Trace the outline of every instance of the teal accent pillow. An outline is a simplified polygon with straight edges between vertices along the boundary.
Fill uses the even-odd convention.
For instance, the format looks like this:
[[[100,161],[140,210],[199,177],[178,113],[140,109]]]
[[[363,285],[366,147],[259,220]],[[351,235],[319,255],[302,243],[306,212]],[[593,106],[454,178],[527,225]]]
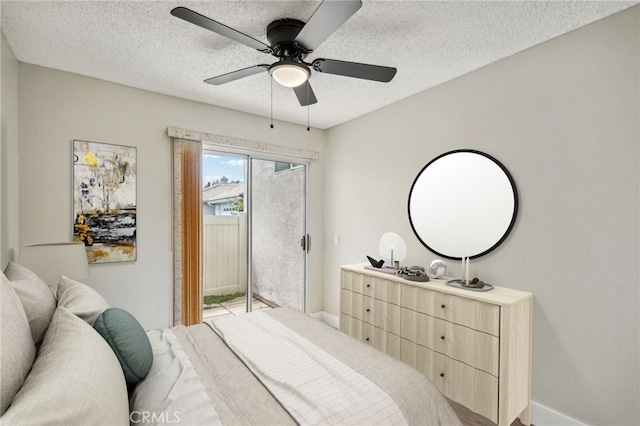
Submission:
[[[122,367],[128,387],[133,386],[146,377],[153,362],[153,352],[147,334],[137,320],[125,310],[117,308],[108,308],[96,318],[93,327],[109,344],[117,357]]]

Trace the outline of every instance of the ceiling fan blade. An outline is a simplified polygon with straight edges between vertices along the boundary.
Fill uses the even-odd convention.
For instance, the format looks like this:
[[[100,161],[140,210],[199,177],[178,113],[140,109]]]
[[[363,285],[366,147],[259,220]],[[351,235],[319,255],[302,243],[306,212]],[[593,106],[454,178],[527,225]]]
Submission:
[[[293,88],[294,91],[301,105],[302,106],[306,106],[311,105],[317,103],[317,100],[314,93],[308,80],[299,86]]]
[[[216,85],[220,85],[231,82],[236,80],[254,75],[264,71],[268,71],[269,65],[262,64],[238,70],[204,80],[204,82],[209,84]]]
[[[300,31],[296,37],[295,42],[307,51],[312,51],[318,48],[327,38],[350,18],[362,5],[361,0],[324,0],[319,6],[305,25]]]
[[[319,58],[313,61],[312,65],[314,70],[325,73],[345,76],[382,82],[388,82],[392,80],[397,72],[396,68],[373,65]]]
[[[270,54],[274,52],[271,47],[247,35],[198,13],[184,7],[177,7],[170,11],[172,15],[196,25],[209,30],[262,52]]]

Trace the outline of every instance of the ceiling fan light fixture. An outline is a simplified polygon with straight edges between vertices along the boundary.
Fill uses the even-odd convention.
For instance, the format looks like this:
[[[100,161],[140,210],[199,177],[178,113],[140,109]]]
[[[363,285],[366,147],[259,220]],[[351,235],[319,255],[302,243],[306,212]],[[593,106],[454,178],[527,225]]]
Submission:
[[[279,62],[270,67],[269,72],[276,82],[283,86],[291,88],[299,86],[307,81],[310,76],[310,71],[306,66],[293,62]]]

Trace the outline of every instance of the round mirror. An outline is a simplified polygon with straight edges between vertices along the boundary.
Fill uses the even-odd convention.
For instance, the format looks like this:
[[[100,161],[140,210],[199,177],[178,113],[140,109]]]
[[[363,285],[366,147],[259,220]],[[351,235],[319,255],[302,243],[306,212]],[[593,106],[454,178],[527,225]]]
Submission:
[[[418,174],[410,190],[408,204],[408,211],[411,227],[422,244],[437,255],[450,259],[459,259],[463,257],[477,258],[495,249],[506,237],[512,228],[516,218],[518,203],[516,187],[510,174],[502,164],[488,154],[472,150],[457,150],[442,154],[431,161]]]

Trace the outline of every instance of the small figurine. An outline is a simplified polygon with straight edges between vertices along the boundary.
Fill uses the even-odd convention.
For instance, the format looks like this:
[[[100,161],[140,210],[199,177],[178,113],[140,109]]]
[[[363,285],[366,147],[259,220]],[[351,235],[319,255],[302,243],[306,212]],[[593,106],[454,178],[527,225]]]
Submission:
[[[469,282],[465,284],[466,283],[461,284],[465,287],[476,288],[483,288],[485,285],[485,283],[477,278],[476,276],[474,279]]]
[[[373,267],[377,268],[381,268],[384,263],[384,260],[382,259],[378,261],[369,256],[367,256],[367,258]]]

